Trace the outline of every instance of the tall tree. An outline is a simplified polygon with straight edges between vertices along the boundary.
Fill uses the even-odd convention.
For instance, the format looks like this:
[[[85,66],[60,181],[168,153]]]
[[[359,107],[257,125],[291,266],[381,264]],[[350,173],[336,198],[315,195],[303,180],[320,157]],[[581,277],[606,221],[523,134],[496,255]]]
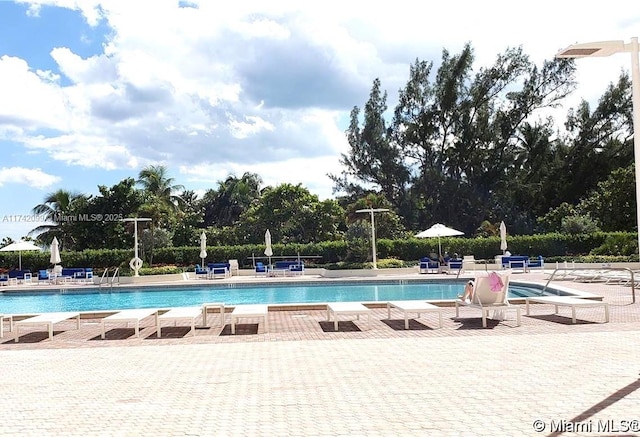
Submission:
[[[629,167],[614,169],[605,181],[598,183],[597,187],[579,203],[577,210],[583,215],[587,215],[595,219],[599,227],[604,231],[637,230],[636,208],[635,185],[635,167],[632,163]]]
[[[203,210],[201,201],[193,190],[185,190],[179,195],[183,201],[182,210],[178,212],[178,218],[173,236],[173,246],[197,246],[199,243],[199,234],[203,225]]]
[[[61,189],[55,192],[50,193],[46,196],[43,203],[36,206],[32,209],[33,214],[42,216],[46,219],[47,223],[39,226],[29,232],[29,235],[37,235],[36,240],[42,244],[50,244],[54,237],[57,237],[60,249],[75,250],[76,239],[75,230],[78,228],[75,225],[79,213],[86,204],[88,197],[83,194],[68,191]]]
[[[408,83],[400,92],[392,123],[380,137],[382,147],[363,140],[352,116],[352,125],[347,132],[350,149],[342,163],[355,179],[371,183],[371,172],[368,168],[388,170],[390,181],[396,174],[405,182],[402,197],[394,197],[393,190],[379,189],[405,218],[407,228],[420,229],[436,221],[445,222],[471,234],[484,219],[496,220],[503,199],[496,196],[500,186],[506,186],[520,151],[518,136],[521,128],[539,109],[553,107],[574,87],[573,74],[575,67],[571,61],[559,60],[544,63],[541,69],[531,63],[519,48],[505,50],[490,67],[473,71],[474,54],[468,43],[458,55],[451,55],[445,49],[433,82],[433,63],[418,60],[410,67]],[[369,156],[378,156],[380,150],[390,150],[393,164],[377,167],[367,160]],[[375,81],[370,101],[378,102],[376,115],[383,114],[384,93],[378,90],[379,84]],[[352,188],[343,182],[335,188]]]
[[[614,169],[624,167],[634,160],[633,149],[633,133],[631,91],[631,83],[627,73],[622,73],[617,83],[609,86],[592,112],[588,102],[582,101],[578,108],[570,111],[566,123],[567,135],[564,141],[567,146],[562,160],[563,165],[557,169],[553,177],[561,182],[558,186],[556,206],[563,201],[575,204],[597,186],[598,182],[604,181]]]
[[[142,193],[135,188],[136,181],[132,178],[126,178],[111,187],[100,185],[98,187],[99,194],[89,199],[83,211],[84,215],[89,220],[76,223],[78,234],[78,249],[95,248],[131,248],[133,243],[133,236],[131,232],[127,232],[121,219],[131,216],[136,215],[143,202]]]
[[[205,194],[202,201],[204,212],[204,225],[222,227],[235,225],[244,211],[248,209],[250,205],[260,197],[260,187],[262,184],[262,180],[257,174],[246,172],[239,178],[233,175],[228,176],[225,181],[219,182],[217,190],[208,190]]]
[[[152,219],[150,226],[150,244],[146,252],[150,265],[153,260],[153,252],[155,239],[154,232],[156,228],[161,228],[167,231],[175,226],[176,214],[181,208],[183,201],[177,193],[185,188],[182,185],[174,184],[174,179],[168,176],[168,171],[166,167],[161,165],[150,165],[140,171],[137,183],[143,188],[143,197],[144,201],[139,210],[141,217],[148,217]]]
[[[346,132],[350,150],[348,154],[342,154],[340,161],[344,168],[341,175],[328,175],[335,182],[335,191],[353,191],[354,188],[349,179],[353,178],[366,184],[374,184],[396,208],[402,208],[405,197],[410,174],[402,160],[401,151],[397,144],[393,141],[385,119],[387,93],[381,91],[381,82],[377,77],[373,83],[369,99],[365,105],[363,124],[360,128],[360,109],[356,106],[352,109],[350,124]]]
[[[312,194],[299,184],[295,185],[285,183],[278,186],[265,188],[258,202],[252,204],[248,210],[243,214],[238,226],[238,232],[245,236],[245,243],[259,243],[263,240],[266,229],[270,229],[274,243],[304,243],[334,240],[340,236],[340,226],[344,212],[335,200],[320,201],[317,196]]]
[[[347,206],[345,210],[346,214],[346,222],[348,226],[356,222],[365,222],[365,228],[368,227],[370,236],[370,225],[371,219],[370,214],[364,213],[356,213],[356,211],[366,209],[388,209],[389,211],[376,214],[374,219],[376,228],[375,230],[377,238],[385,238],[392,239],[405,237],[405,230],[400,216],[395,212],[393,207],[383,195],[369,194]],[[353,229],[361,229],[357,227]]]

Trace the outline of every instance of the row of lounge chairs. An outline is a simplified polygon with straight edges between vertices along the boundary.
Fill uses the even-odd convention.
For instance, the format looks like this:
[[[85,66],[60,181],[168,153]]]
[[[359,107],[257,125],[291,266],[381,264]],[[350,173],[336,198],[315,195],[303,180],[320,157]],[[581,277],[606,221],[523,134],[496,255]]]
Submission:
[[[635,270],[623,268],[614,268],[610,267],[596,268],[577,268],[574,266],[568,265],[564,267],[559,267],[554,270],[547,271],[547,279],[563,281],[572,281],[577,282],[615,284],[626,286],[632,286],[636,287],[640,286],[640,270]]]
[[[203,324],[207,327],[207,315],[212,309],[219,311],[221,325],[225,327],[225,303],[206,303],[199,307],[189,307],[168,309],[137,309],[123,310],[105,317],[101,321],[101,338],[105,339],[107,325],[133,324],[135,335],[139,336],[141,320],[154,316],[157,335],[160,339],[163,322],[171,322],[175,325],[180,321],[187,322],[190,327],[190,332],[195,335],[197,317],[202,317]],[[459,308],[464,307],[481,311],[482,326],[487,328],[487,319],[493,310],[493,320],[505,320],[507,311],[515,311],[517,326],[521,325],[521,307],[510,303],[507,298],[510,275],[493,272],[489,275],[476,277],[472,299],[468,301],[455,300],[456,319],[460,317]],[[49,334],[49,339],[53,339],[53,324],[75,318],[80,329],[80,312],[58,312],[46,313],[16,321],[14,316],[0,314],[0,337],[3,336],[3,328],[5,321],[9,321],[9,330],[15,329],[15,342],[19,342],[20,328],[45,325]],[[609,322],[609,308],[607,302],[564,296],[534,296],[526,298],[526,314],[529,315],[529,302],[554,305],[556,315],[561,307],[570,307],[572,312],[572,323],[576,323],[576,308],[604,307],[605,322]],[[439,327],[442,327],[442,308],[425,301],[406,300],[387,302],[387,315],[390,320],[392,310],[400,311],[403,315],[405,329],[409,329],[409,314],[437,313],[439,320]],[[333,320],[334,330],[338,331],[338,318],[345,316],[367,316],[367,329],[371,326],[372,310],[362,303],[356,302],[333,302],[327,304],[327,322]],[[268,306],[260,304],[252,305],[236,305],[230,314],[231,333],[235,334],[238,320],[244,318],[261,319],[264,326],[264,332],[268,332]]]
[[[219,310],[222,327],[225,323],[225,307],[223,303],[206,303],[199,307],[181,307],[162,310],[153,308],[139,309],[130,309],[119,311],[101,319],[101,338],[105,340],[107,325],[132,325],[137,338],[140,334],[140,325],[143,319],[154,316],[158,339],[162,337],[162,323],[168,321],[175,325],[180,321],[185,321],[189,324],[191,333],[195,336],[196,324],[196,319],[202,316],[203,323],[207,325],[207,315],[211,309]],[[13,315],[0,314],[0,338],[4,336],[4,327],[5,321],[9,321],[9,331],[15,331],[14,341],[19,342],[21,328],[37,326],[43,326],[47,329],[49,340],[53,339],[54,325],[74,318],[77,322],[77,329],[80,329],[80,312],[54,312],[50,313],[44,313],[16,321]],[[235,335],[235,326],[239,318],[249,317],[253,318],[262,317],[265,324],[265,333],[268,329],[268,305],[237,305],[231,313],[231,332]]]
[[[195,272],[197,278],[205,278],[209,279],[224,278],[229,278],[232,274],[231,265],[230,261],[226,263],[209,263],[206,268],[201,267],[200,265],[196,265]]]
[[[272,265],[265,265],[261,262],[256,262],[255,272],[255,276],[293,276],[304,275],[304,262],[300,261],[277,261]]]
[[[497,257],[497,263],[500,264],[503,269],[519,269],[525,272],[527,272],[533,269],[544,269],[544,259],[542,255],[540,255],[536,258],[530,258],[529,256],[517,255],[510,255],[506,256],[501,256]]]
[[[0,285],[16,285],[22,283],[33,283],[37,281],[38,284],[48,283],[71,282],[93,282],[93,268],[60,268],[62,269],[41,270],[35,275],[29,270],[11,270],[6,274],[0,275]]]
[[[430,259],[429,257],[422,257],[419,262],[419,271],[422,275],[422,273],[461,273],[464,269],[464,261],[461,259],[453,259],[447,260],[446,264],[442,264],[437,260]]]

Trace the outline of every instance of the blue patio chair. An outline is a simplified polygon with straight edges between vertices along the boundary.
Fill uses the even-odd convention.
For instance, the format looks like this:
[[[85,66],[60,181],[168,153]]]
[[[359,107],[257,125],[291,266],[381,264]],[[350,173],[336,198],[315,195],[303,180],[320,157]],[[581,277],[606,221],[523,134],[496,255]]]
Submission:
[[[528,267],[530,269],[544,269],[544,259],[542,255],[539,255],[537,259],[533,259],[529,260]]]
[[[38,282],[43,281],[49,281],[50,279],[50,275],[48,270],[39,270],[38,273]]]
[[[443,269],[444,273],[461,273],[463,269],[463,260],[455,259],[451,259],[448,263]]]
[[[208,269],[206,268],[201,267],[200,265],[196,265],[195,268],[196,279],[197,278],[207,278],[207,276],[209,273]]]
[[[295,275],[304,275],[304,264],[303,262],[293,264],[289,265],[289,270],[290,274]]]
[[[424,257],[420,259],[420,266],[419,264],[420,273],[428,273],[431,271],[435,271],[433,272],[438,273],[440,269],[440,265],[439,261],[430,259],[429,257]]]
[[[266,276],[267,274],[267,267],[261,262],[256,262],[255,272],[255,276]]]

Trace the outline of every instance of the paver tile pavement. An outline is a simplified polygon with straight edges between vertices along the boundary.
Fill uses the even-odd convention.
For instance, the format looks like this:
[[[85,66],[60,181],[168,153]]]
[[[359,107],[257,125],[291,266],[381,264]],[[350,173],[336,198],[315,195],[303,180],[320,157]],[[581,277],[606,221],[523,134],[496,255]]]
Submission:
[[[640,337],[636,330],[617,332],[604,331],[525,335],[377,338],[197,344],[149,345],[130,347],[1,350],[2,370],[0,378],[5,408],[0,427],[0,435],[300,435],[548,435],[552,420],[635,420],[640,419],[640,356]],[[532,429],[534,420],[544,420],[546,433],[538,434]]]
[[[569,314],[551,315],[548,306],[533,306],[531,317],[523,317],[523,327],[516,328],[513,320],[490,324],[490,329],[481,329],[477,313],[461,311],[461,319],[453,319],[453,308],[443,308],[443,329],[393,329],[403,323],[385,323],[386,309],[375,309],[371,331],[354,330],[341,332],[322,332],[326,311],[309,310],[269,312],[269,334],[223,335],[221,326],[197,330],[196,336],[157,339],[152,321],[143,325],[140,338],[131,337],[133,329],[113,331],[107,340],[100,340],[99,320],[83,320],[80,331],[68,323],[58,325],[52,342],[37,332],[25,334],[17,345],[8,332],[0,344],[0,378],[4,403],[0,435],[220,435],[224,436],[447,435],[604,435],[612,432],[595,432],[596,425],[611,419],[613,425],[640,426],[640,329],[639,304],[630,304],[628,289],[604,284],[580,284],[581,288],[604,294],[612,306],[611,323],[601,323],[602,315],[595,309],[581,311],[577,325],[571,325]],[[564,425],[565,432],[571,424],[582,425],[580,432],[554,433]],[[638,435],[640,430],[629,429],[621,435]],[[540,434],[534,428],[534,420],[544,428]]]

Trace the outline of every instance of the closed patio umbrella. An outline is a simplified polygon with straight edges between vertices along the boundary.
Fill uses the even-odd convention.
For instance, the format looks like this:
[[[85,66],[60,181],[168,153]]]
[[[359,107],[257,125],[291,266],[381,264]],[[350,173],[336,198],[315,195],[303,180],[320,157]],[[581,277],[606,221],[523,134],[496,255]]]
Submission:
[[[271,264],[271,256],[273,255],[270,230],[269,232],[268,228],[265,233],[265,249],[264,253],[268,258],[269,256],[269,264]]]
[[[506,226],[504,222],[505,221],[502,221],[499,228],[500,230],[501,243],[500,248],[503,252],[503,255],[507,249],[506,232]]]
[[[464,235],[464,233],[439,223],[437,223],[430,227],[430,228],[415,235],[415,237],[420,238],[429,238],[438,237],[439,255],[441,258],[442,256],[441,244],[440,237],[455,236]]]
[[[60,263],[61,263],[61,258],[59,248],[59,243],[56,237],[54,237],[50,246],[50,263],[54,265],[54,266]]]
[[[200,258],[202,259],[202,263],[201,263],[203,270],[204,268],[205,258],[207,257],[206,246],[206,242],[207,240],[205,232],[203,231],[200,237]]]
[[[10,244],[0,249],[0,251],[19,251],[19,270],[22,270],[21,263],[21,251],[30,251],[41,250],[41,248],[37,246],[32,243],[21,240]]]

